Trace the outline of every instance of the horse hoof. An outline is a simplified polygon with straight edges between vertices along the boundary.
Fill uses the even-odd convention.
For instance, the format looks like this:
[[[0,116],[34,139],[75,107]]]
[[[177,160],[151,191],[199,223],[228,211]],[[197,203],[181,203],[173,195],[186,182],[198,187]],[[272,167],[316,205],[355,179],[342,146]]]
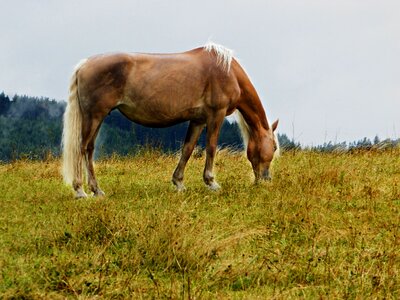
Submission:
[[[217,191],[221,188],[219,184],[215,182],[212,182],[208,185],[207,185],[209,189],[213,191]]]
[[[182,192],[186,191],[186,188],[183,183],[179,182],[174,182],[174,183],[176,187],[177,192]]]
[[[88,197],[86,193],[82,190],[79,190],[76,192],[75,199],[79,199],[86,198]]]
[[[96,197],[105,197],[105,194],[102,190],[98,189],[99,190],[95,191],[93,196]]]
[[[178,188],[177,186],[177,192],[181,193],[182,191],[182,193],[186,191],[186,187],[185,186],[182,186]]]
[[[172,183],[175,185],[177,193],[178,192],[184,192],[186,189],[183,183],[183,180],[182,179],[178,180],[179,179],[172,178]]]

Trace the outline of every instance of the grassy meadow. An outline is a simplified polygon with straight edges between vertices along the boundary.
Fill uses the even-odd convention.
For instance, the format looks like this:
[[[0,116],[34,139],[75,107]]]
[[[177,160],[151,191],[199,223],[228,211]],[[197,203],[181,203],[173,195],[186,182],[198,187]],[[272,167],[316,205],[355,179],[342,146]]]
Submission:
[[[177,156],[148,151],[126,158],[114,157],[96,162],[96,169],[100,185],[107,195],[104,199],[74,200],[70,188],[63,184],[60,174],[60,161],[56,159],[40,162],[22,160],[0,166],[0,299],[92,299],[96,298],[173,299],[325,299],[400,299],[400,149],[384,151],[322,154],[310,151],[286,152],[273,164],[273,182],[254,185],[250,164],[243,155],[223,150],[218,153],[215,168],[217,179],[223,190],[211,193],[201,182],[205,156],[190,158],[185,175],[186,192],[176,193],[169,179],[178,160]]]

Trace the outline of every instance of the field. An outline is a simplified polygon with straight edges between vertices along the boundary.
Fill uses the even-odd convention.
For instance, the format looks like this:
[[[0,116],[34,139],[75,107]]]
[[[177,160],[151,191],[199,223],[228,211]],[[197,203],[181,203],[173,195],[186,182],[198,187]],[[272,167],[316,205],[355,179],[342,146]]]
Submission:
[[[70,189],[63,184],[59,174],[60,162],[54,158],[45,162],[23,161],[0,165],[0,298],[28,299],[101,298],[238,299],[293,299],[297,298],[400,299],[400,149],[385,151],[322,154],[310,151],[286,152],[273,164],[273,182],[254,185],[250,164],[243,155],[223,150],[218,153],[215,171],[222,190],[218,192],[207,191],[201,180],[204,159],[201,155],[189,161],[185,179],[187,192],[176,193],[169,181],[178,157],[149,150],[127,159],[115,157],[97,162],[96,166],[99,183],[108,196],[103,199],[74,200]]]

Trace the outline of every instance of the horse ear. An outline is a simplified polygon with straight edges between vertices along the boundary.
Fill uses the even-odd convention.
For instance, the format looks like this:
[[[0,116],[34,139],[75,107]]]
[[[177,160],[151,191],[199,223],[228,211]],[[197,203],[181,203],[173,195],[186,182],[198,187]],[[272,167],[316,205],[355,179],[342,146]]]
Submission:
[[[272,128],[273,132],[275,131],[278,125],[279,121],[279,119],[278,119],[272,124]]]

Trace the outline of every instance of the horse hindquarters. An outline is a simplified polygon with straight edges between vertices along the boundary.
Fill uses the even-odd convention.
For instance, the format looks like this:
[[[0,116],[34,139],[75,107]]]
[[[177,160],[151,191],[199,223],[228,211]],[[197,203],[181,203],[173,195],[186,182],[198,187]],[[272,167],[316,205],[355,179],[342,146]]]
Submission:
[[[100,113],[95,114],[87,109],[93,109],[93,105],[82,105],[81,100],[79,96],[82,91],[78,89],[78,73],[86,61],[82,61],[76,68],[71,79],[69,100],[64,115],[63,139],[62,143],[63,149],[63,176],[66,183],[72,186],[76,193],[76,198],[82,198],[87,196],[83,189],[83,160],[85,157],[88,179],[88,183],[91,190],[95,196],[103,196],[104,194],[99,187],[96,180],[94,172],[93,160],[94,144],[101,124],[110,109]]]

